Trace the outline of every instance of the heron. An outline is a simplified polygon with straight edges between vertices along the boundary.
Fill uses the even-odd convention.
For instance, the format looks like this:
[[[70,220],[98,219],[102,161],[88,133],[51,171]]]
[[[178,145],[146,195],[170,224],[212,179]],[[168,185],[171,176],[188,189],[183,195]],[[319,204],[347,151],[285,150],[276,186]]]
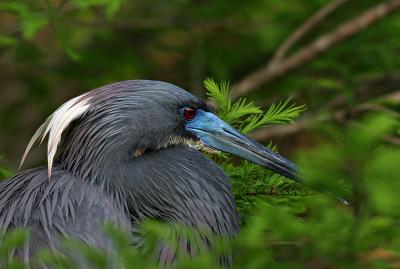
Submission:
[[[190,227],[195,231],[205,230],[211,235],[224,237],[233,240],[239,231],[239,217],[228,176],[216,163],[206,156],[203,152],[226,152],[262,166],[296,181],[296,165],[287,159],[241,133],[219,118],[205,101],[174,85],[166,82],[147,80],[130,80],[110,84],[85,93],[64,103],[40,126],[30,141],[22,158],[21,165],[35,143],[42,142],[47,138],[47,166],[25,170],[0,184],[0,228],[1,232],[20,227],[26,228],[32,236],[24,247],[16,250],[14,255],[28,262],[39,250],[46,249],[62,252],[61,242],[65,237],[76,239],[96,248],[112,251],[112,243],[103,228],[104,223],[113,223],[131,234],[132,245],[143,240],[140,234],[140,224],[143,220],[152,219],[172,224],[180,224]],[[173,264],[176,260],[177,254],[167,245],[160,243],[156,256],[157,261],[162,264]],[[188,257],[196,255],[196,249],[188,245],[186,251]],[[212,240],[202,237],[209,250],[213,248]]]

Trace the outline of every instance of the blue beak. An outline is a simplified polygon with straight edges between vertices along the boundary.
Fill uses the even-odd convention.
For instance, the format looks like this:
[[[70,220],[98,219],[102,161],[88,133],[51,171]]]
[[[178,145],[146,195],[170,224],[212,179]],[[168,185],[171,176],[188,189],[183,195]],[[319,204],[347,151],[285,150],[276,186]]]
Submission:
[[[242,134],[215,115],[215,114],[198,109],[195,118],[194,118],[186,123],[186,130],[196,135],[202,143],[211,148],[221,151],[229,153],[257,164],[265,167],[277,173],[293,180],[298,181],[296,165],[292,162],[250,138]]]

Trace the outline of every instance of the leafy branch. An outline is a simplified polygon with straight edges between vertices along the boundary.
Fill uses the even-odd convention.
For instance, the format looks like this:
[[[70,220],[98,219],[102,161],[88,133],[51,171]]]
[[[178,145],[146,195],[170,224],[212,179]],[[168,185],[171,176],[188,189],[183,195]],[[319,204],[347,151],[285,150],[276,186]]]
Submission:
[[[233,86],[232,95],[234,99],[248,94],[256,90],[261,86],[274,80],[314,59],[318,56],[326,52],[331,48],[340,43],[357,34],[368,27],[380,21],[400,9],[400,0],[391,0],[380,3],[368,9],[359,15],[341,24],[335,29],[317,38],[304,47],[289,56],[283,57],[286,52],[298,38],[302,37],[304,31],[306,32],[314,26],[314,20],[319,21],[329,14],[331,9],[335,9],[342,4],[343,1],[336,1],[337,3],[328,5],[329,7],[319,11],[313,17],[308,27],[303,24],[294,36],[289,37],[288,41],[282,45],[281,50],[275,58],[264,66],[246,76]]]
[[[299,106],[291,102],[290,98],[284,101],[273,104],[265,110],[244,98],[232,101],[231,97],[231,93],[228,82],[223,81],[218,84],[211,78],[207,78],[204,82],[207,96],[216,104],[219,116],[224,120],[239,130],[243,133],[248,133],[256,129],[266,127],[275,124],[288,124],[293,122],[305,109],[304,105]],[[254,205],[256,198],[269,199],[273,198],[278,201],[287,199],[287,197],[298,198],[300,194],[304,195],[305,190],[292,181],[288,180],[281,176],[248,161],[244,161],[239,165],[232,164],[231,160],[225,154],[221,153],[219,162],[230,177],[236,201],[240,212],[244,220],[246,215]],[[267,146],[272,150],[276,152],[277,148],[270,142]]]
[[[245,98],[241,98],[236,101],[232,101],[231,96],[231,92],[229,88],[229,82],[222,81],[220,84],[216,83],[212,78],[207,78],[204,83],[206,89],[206,93],[209,98],[217,104],[218,108],[218,113],[221,118],[230,124],[234,126],[244,133],[248,133],[256,129],[268,126],[272,124],[285,124],[292,123],[307,108],[303,105],[298,106],[294,103],[290,103],[291,99],[289,97],[286,101],[273,104],[265,111],[251,101],[247,101]]]

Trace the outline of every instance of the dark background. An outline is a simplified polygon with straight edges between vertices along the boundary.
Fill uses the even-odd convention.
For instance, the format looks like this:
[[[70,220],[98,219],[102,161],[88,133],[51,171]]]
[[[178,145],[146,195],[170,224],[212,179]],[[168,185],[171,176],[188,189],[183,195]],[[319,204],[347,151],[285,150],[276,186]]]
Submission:
[[[386,109],[373,103],[380,98],[386,98],[398,106],[400,83],[400,20],[399,1],[357,0],[350,1],[298,0],[209,1],[203,0],[137,1],[116,0],[110,1],[59,0],[36,1],[1,0],[0,5],[0,152],[5,165],[15,170],[24,149],[34,131],[52,111],[69,99],[81,93],[105,84],[122,80],[143,78],[167,81],[178,85],[204,98],[203,79],[213,77],[216,81],[229,80],[235,91],[265,107],[276,101],[283,100],[291,96],[296,104],[307,104],[308,110],[295,125],[272,127],[258,131],[251,135],[262,141],[273,140],[284,154],[291,155],[300,147],[311,147],[321,139],[313,130],[323,122],[334,122],[345,126],[350,121],[357,120],[364,112]],[[35,151],[29,158],[27,167],[44,161],[43,151]],[[299,37],[285,45],[297,30]]]
[[[243,161],[214,157],[230,177],[235,200],[241,217],[241,232],[234,244],[235,268],[302,268],[306,269],[367,268],[400,268],[399,190],[400,128],[400,0],[251,0],[247,1],[175,0],[162,1],[114,0],[0,0],[0,179],[8,178],[17,171],[20,158],[30,138],[43,121],[64,102],[82,93],[108,83],[131,79],[153,79],[171,82],[203,97],[207,94],[203,86],[204,78],[213,77],[217,82],[230,81],[233,99],[243,97],[266,110],[273,104],[292,97],[290,104],[306,105],[307,109],[293,124],[279,124],[255,130],[248,134],[266,144],[277,145],[278,151],[296,162],[305,181],[300,185],[259,166]],[[125,268],[156,268],[153,255],[146,257],[135,251],[120,251]],[[24,168],[36,166],[45,162],[45,145],[31,152]],[[210,268],[216,264],[210,255],[178,268]],[[13,244],[6,244],[0,233],[0,260],[10,256],[4,248]],[[288,122],[287,108],[277,113]],[[337,196],[346,198],[351,204],[345,205],[338,201]],[[236,121],[237,126],[246,121],[243,117]],[[88,251],[88,257],[102,259]]]

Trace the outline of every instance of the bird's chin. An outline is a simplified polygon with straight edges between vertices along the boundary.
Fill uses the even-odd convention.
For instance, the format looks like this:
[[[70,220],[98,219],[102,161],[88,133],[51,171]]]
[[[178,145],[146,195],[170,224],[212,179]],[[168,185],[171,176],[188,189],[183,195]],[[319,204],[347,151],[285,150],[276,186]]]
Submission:
[[[133,156],[136,158],[140,157],[140,156],[144,155],[145,151],[145,149],[139,148],[140,149],[135,149],[133,152]]]
[[[201,152],[212,154],[218,154],[222,152],[220,151],[215,149],[208,146],[199,140],[191,139],[186,139],[186,144],[190,147],[195,149]]]

